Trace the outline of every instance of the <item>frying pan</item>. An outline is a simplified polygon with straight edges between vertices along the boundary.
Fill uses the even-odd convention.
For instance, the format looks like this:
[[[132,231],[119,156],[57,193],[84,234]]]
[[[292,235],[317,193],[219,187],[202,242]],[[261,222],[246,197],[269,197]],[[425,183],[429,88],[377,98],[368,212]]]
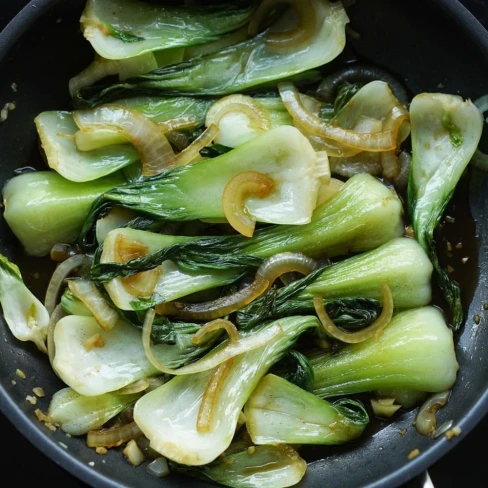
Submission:
[[[488,85],[488,34],[473,16],[456,0],[359,0],[349,11],[352,27],[361,34],[361,40],[349,39],[346,51],[328,68],[332,70],[357,57],[389,69],[404,81],[411,93],[428,92],[458,93],[473,100],[486,93]],[[68,80],[92,61],[92,49],[79,30],[79,19],[85,0],[33,0],[19,13],[0,35],[0,103],[16,100],[17,107],[0,127],[0,185],[13,176],[14,170],[25,166],[42,167],[33,119],[40,111],[70,108]],[[212,485],[176,475],[160,480],[126,462],[118,450],[110,450],[103,458],[85,446],[84,438],[67,438],[61,431],[52,432],[38,421],[34,413],[36,407],[46,412],[51,395],[64,386],[53,373],[46,358],[30,344],[16,341],[3,321],[0,327],[0,409],[25,437],[59,465],[84,482],[96,488],[135,487],[155,488],[208,487]],[[418,435],[412,425],[414,412],[405,413],[393,423],[371,425],[359,441],[341,447],[310,450],[308,471],[300,485],[304,488],[320,488],[327,485],[339,488],[393,488],[413,478],[439,459],[459,442],[463,436],[447,441],[443,436],[435,440]],[[460,370],[449,404],[438,413],[438,423],[452,419],[465,435],[488,413],[488,347],[487,313],[483,311],[483,303],[488,302],[488,176],[470,168],[463,189],[474,222],[472,231],[477,235],[477,247],[471,261],[469,285],[465,290],[466,323],[456,338]],[[2,219],[0,223],[0,251],[19,265],[28,284],[41,299],[53,266],[40,260],[25,257],[18,242]],[[47,394],[34,407],[24,400],[34,386],[41,386]],[[406,460],[408,453],[416,448],[420,450],[420,455],[411,461]],[[26,373],[26,380],[20,380],[15,374],[17,367]],[[12,92],[11,85],[14,81],[19,87],[17,94]],[[476,314],[482,319],[478,325],[472,320]],[[408,429],[404,437],[399,435],[400,429]]]

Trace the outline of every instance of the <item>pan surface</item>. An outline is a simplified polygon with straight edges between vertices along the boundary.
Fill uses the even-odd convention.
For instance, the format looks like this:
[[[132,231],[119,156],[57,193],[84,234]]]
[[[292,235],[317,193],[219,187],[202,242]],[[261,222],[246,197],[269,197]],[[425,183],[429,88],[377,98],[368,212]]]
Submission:
[[[458,1],[451,0],[359,0],[349,11],[352,27],[361,34],[361,40],[349,39],[345,53],[329,67],[331,71],[344,62],[358,57],[387,68],[404,80],[411,93],[426,92],[458,93],[473,100],[488,92],[488,34]],[[16,100],[17,108],[0,127],[0,186],[13,175],[14,169],[26,166],[43,167],[38,151],[34,117],[43,110],[69,109],[68,80],[91,62],[92,50],[80,33],[78,21],[85,0],[38,0],[30,2],[0,35],[0,103]],[[118,451],[111,450],[102,458],[86,447],[83,439],[68,438],[61,432],[50,432],[34,415],[35,407],[46,411],[51,395],[63,386],[53,373],[46,358],[33,347],[15,340],[3,322],[0,331],[0,409],[30,441],[58,464],[83,481],[97,488],[146,486],[151,487],[177,488],[189,485],[189,479],[177,475],[161,480],[129,465]],[[413,413],[405,413],[393,424],[371,426],[358,442],[334,449],[311,450],[312,461],[300,486],[307,488],[318,488],[326,485],[339,488],[376,487],[392,488],[407,481],[436,461],[462,438],[447,441],[444,437],[434,440],[419,436],[412,427]],[[469,206],[476,225],[478,265],[472,265],[477,285],[469,293],[465,326],[457,338],[457,353],[460,369],[450,403],[438,413],[438,423],[451,419],[467,434],[488,411],[488,355],[483,353],[488,347],[487,315],[483,315],[483,303],[488,302],[488,177],[479,171],[471,170],[467,176],[466,189],[469,195]],[[43,267],[38,259],[26,259],[3,219],[0,223],[0,252],[19,264],[26,280],[41,298],[51,269]],[[34,386],[41,386],[47,394],[34,407],[24,400]],[[412,461],[407,460],[408,453],[417,447],[422,453]],[[21,382],[15,374],[17,368],[25,372],[28,378]],[[211,486],[191,479],[191,486]],[[11,85],[14,81],[20,87],[17,93],[12,92]],[[478,325],[472,320],[475,315],[482,317]],[[406,436],[401,437],[398,431],[407,428]]]

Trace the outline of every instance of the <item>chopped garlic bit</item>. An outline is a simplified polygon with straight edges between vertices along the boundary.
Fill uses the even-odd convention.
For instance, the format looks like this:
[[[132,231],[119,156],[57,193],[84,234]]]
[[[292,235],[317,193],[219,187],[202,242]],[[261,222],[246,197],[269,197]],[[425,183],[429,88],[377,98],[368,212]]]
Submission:
[[[408,430],[404,428],[404,429],[399,430],[399,433],[402,437],[406,435],[407,431]]]
[[[420,450],[416,448],[417,449],[412,450],[407,456],[408,460],[411,460],[418,456],[420,454]]]
[[[456,437],[460,435],[461,433],[461,429],[458,427],[454,427],[445,433],[445,438],[446,436],[447,440],[451,440],[454,437]]]
[[[45,392],[44,391],[41,387],[36,387],[32,389],[34,390],[33,391],[36,396],[40,398],[45,396]]]
[[[104,447],[99,447],[101,446],[97,447],[96,448],[95,450],[97,454],[102,455],[106,454],[108,452],[106,448]]]
[[[127,444],[123,451],[124,455],[130,463],[134,466],[138,466],[144,462],[146,458],[145,458],[144,454],[138,446],[134,439],[131,439]]]
[[[68,449],[68,446],[65,444],[61,442],[58,442],[59,445],[65,449]]]
[[[103,337],[98,333],[96,333],[85,341],[84,344],[86,350],[89,351],[95,347],[97,348],[101,348],[105,346],[105,343]]]
[[[87,464],[92,467],[96,464],[92,461]]]
[[[34,396],[29,395],[26,397],[26,401],[27,401],[33,405],[35,405],[37,402],[37,398]]]
[[[9,102],[7,103],[6,103],[0,112],[0,122],[3,122],[7,120],[9,111],[15,110],[16,106],[14,102]]]
[[[11,383],[14,387],[16,384],[17,384],[15,380],[12,380]]]
[[[24,379],[26,378],[26,376],[24,372],[22,370],[18,369],[16,370],[16,374],[19,378]]]
[[[43,413],[41,409],[37,408],[34,412],[40,422],[46,422],[50,421],[50,418]]]
[[[53,424],[50,422],[46,422],[45,425],[48,429],[54,432],[57,430],[57,427]]]
[[[11,88],[13,92],[17,92],[18,88],[17,83],[14,82],[11,84]]]

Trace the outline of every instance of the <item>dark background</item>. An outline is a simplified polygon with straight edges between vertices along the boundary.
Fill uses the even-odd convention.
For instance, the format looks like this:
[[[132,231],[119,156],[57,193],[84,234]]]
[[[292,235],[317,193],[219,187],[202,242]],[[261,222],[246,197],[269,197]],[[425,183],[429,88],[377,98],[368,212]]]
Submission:
[[[88,488],[85,484],[79,481],[48,458],[21,435],[9,421],[0,412],[0,431],[4,444],[0,465],[8,468],[8,472],[14,474],[17,487],[29,484],[57,486],[62,485],[66,488]],[[488,460],[484,446],[488,437],[488,415],[453,449],[446,456],[429,468],[429,473],[435,488],[450,488],[462,485],[473,488],[479,488],[488,486]],[[25,4],[28,0],[0,0],[0,31]],[[464,5],[488,28],[488,0],[461,0]],[[416,488],[423,485],[417,479],[400,488]]]

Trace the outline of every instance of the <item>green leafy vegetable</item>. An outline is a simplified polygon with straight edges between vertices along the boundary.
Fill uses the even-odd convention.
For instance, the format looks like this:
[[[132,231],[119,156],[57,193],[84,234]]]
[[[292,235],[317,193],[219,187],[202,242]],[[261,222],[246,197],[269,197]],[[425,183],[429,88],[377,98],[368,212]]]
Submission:
[[[92,204],[101,194],[110,189],[124,183],[124,178],[117,173],[86,183],[76,183],[65,179],[54,171],[37,171],[16,176],[9,180],[3,189],[4,217],[12,231],[20,241],[27,254],[35,256],[44,256],[49,254],[55,243],[72,243],[79,234]]]
[[[353,400],[341,400],[336,404],[330,403],[273,374],[267,374],[253,392],[245,406],[246,426],[253,442],[257,444],[313,444],[334,445],[341,444],[358,438],[363,432],[369,421],[368,415],[361,403]]]
[[[424,93],[416,96],[412,101],[410,108],[412,131],[412,164],[408,187],[408,206],[417,240],[427,253],[434,266],[437,281],[452,313],[451,324],[457,330],[463,322],[463,312],[459,287],[449,276],[440,263],[436,251],[434,239],[434,231],[443,215],[458,182],[476,150],[480,140],[483,126],[483,118],[476,106],[470,101],[464,101],[460,97],[452,95]]]
[[[197,424],[202,397],[209,379],[214,370],[183,376],[177,376],[161,387],[147,394],[136,403],[134,410],[134,419],[149,440],[151,447],[164,456],[180,464],[201,466],[212,462],[229,447],[235,432],[241,410],[256,386],[272,365],[282,358],[304,331],[318,325],[317,317],[306,316],[287,318],[279,321],[282,332],[266,345],[238,356],[233,359],[219,386],[211,410],[209,430],[198,431]],[[262,330],[276,326],[274,322],[262,326]]]
[[[132,260],[122,264],[112,263],[99,264],[92,268],[92,278],[101,281],[108,281],[118,276],[126,276],[155,267],[168,259],[174,259],[189,269],[201,270],[203,269],[226,270],[233,268],[242,272],[246,268],[259,266],[263,259],[281,252],[301,252],[312,257],[337,256],[373,249],[403,234],[403,212],[402,205],[396,193],[390,190],[377,179],[369,175],[357,175],[348,180],[339,193],[315,210],[310,223],[298,226],[277,225],[257,230],[252,238],[245,238],[241,236],[225,236],[201,238],[167,248],[161,247],[159,251],[142,258]]]
[[[138,380],[161,374],[148,360],[144,350],[140,331],[124,320],[119,320],[109,332],[104,331],[93,317],[70,315],[61,319],[57,324],[54,332],[55,354],[53,368],[64,382],[79,394],[86,396],[96,396],[120,389]],[[176,325],[169,336],[169,330],[172,326],[166,322],[160,325],[158,343],[152,349],[157,358],[171,368],[176,368],[200,356],[215,344],[216,335],[212,335],[198,345],[191,341],[200,327],[193,324]],[[103,342],[103,347],[94,347],[87,350],[86,341],[99,334]],[[165,340],[169,343],[161,342]]]
[[[139,161],[139,155],[135,148],[127,144],[116,144],[116,142],[125,142],[112,140],[113,145],[89,151],[79,151],[76,145],[74,137],[78,129],[70,112],[50,111],[39,114],[34,120],[49,167],[55,170],[63,177],[74,182],[86,182],[95,180],[115,172],[131,164]]]
[[[314,311],[313,298],[318,296],[324,298],[326,310],[335,323],[350,328],[364,327],[376,318],[378,311],[378,300],[382,299],[381,284],[387,283],[391,291],[395,308],[413,308],[429,304],[432,297],[431,284],[432,266],[426,253],[415,240],[407,238],[396,238],[372,250],[344,260],[327,267],[276,291],[270,291],[268,295],[256,300],[238,312],[237,319],[240,326],[246,328],[266,319],[302,313],[310,313]]]
[[[349,21],[341,2],[330,2],[326,0],[313,0],[321,27],[309,45],[299,48],[294,52],[283,54],[270,52],[266,46],[266,31],[252,38],[226,48],[218,52],[194,58],[182,63],[156,70],[151,73],[129,79],[127,83],[103,87],[83,88],[74,99],[78,107],[91,107],[121,98],[149,94],[158,95],[172,94],[221,95],[238,92],[267,83],[289,77],[323,65],[331,61],[341,53],[345,45],[345,26]],[[296,14],[292,11],[283,15],[273,27],[279,30],[288,30],[290,23],[294,21]]]
[[[214,482],[233,488],[260,488],[264,487],[281,488],[289,487],[299,483],[305,473],[307,464],[292,447],[284,445],[275,446],[251,446],[244,450],[229,453],[207,465],[199,467],[187,466],[171,462],[170,464],[172,471],[182,473],[206,481]]]
[[[313,370],[309,362],[308,358],[298,351],[292,349],[283,359],[272,368],[271,373],[284,378],[295,385],[307,391],[312,391],[313,387],[314,375]]]
[[[155,5],[133,0],[88,0],[80,20],[83,33],[98,54],[106,59],[120,59],[129,58],[148,52],[202,44],[216,40],[222,36],[239,28],[248,22],[255,8],[255,2],[245,2],[239,1],[232,4],[212,6],[178,7]]]
[[[101,210],[109,204],[114,204],[163,219],[180,221],[200,219],[220,219],[225,217],[222,201],[224,189],[228,182],[239,173],[247,171],[256,171],[265,173],[273,179],[275,183],[270,194],[262,198],[251,197],[246,200],[246,208],[257,221],[282,224],[304,224],[309,222],[316,205],[320,173],[319,162],[315,152],[306,138],[296,128],[283,126],[268,131],[233,150],[216,158],[203,160],[196,163],[167,171],[161,174],[130,185],[125,185],[105,193],[96,203],[88,220],[88,225],[92,224]]]
[[[35,343],[38,349],[42,352],[47,353],[46,338],[47,340],[47,330],[49,323],[49,314],[44,306],[24,284],[19,268],[4,256],[0,254],[0,303],[2,307],[4,319],[15,338],[21,341],[31,341]]]
[[[81,395],[72,389],[68,387],[56,392],[51,398],[47,414],[51,422],[55,423],[65,433],[75,436],[83,435],[92,430],[97,430],[102,428],[106,422],[114,417],[126,408],[134,404],[143,393],[122,395],[113,393],[108,393],[96,396],[85,396]]]
[[[382,389],[395,389],[437,392],[448,390],[454,385],[458,368],[454,347],[452,330],[448,328],[441,312],[432,306],[428,306],[398,313],[384,330],[382,335],[357,344],[347,345],[335,354],[327,352],[309,356],[315,374],[314,393],[321,397],[341,396]]]

